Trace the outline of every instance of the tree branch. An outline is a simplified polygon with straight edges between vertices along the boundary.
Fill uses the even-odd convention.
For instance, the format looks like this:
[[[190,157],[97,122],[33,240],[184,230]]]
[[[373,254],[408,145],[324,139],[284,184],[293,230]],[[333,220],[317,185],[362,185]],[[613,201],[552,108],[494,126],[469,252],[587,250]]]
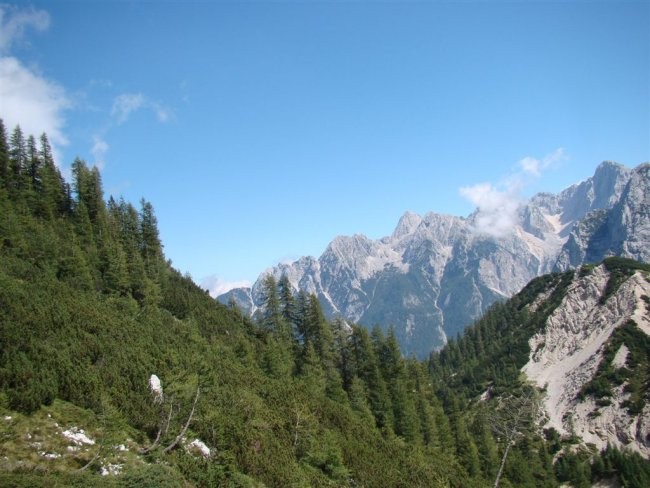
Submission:
[[[175,448],[178,444],[183,438],[191,422],[199,396],[200,392],[200,388],[197,386],[196,394],[194,400],[189,416],[183,428],[173,442],[163,450],[163,453],[168,453]]]

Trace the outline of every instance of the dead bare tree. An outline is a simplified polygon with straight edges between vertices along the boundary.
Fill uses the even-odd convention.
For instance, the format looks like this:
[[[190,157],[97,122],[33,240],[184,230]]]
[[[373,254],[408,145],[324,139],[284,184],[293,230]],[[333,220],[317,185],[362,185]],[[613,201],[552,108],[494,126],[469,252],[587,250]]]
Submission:
[[[534,430],[540,410],[541,404],[541,398],[539,393],[533,388],[529,388],[519,395],[511,395],[503,396],[498,399],[498,405],[490,419],[491,426],[493,431],[497,436],[497,440],[505,443],[505,447],[493,487],[498,488],[508,454],[511,448],[515,444],[517,439],[526,433]]]
[[[152,375],[152,379],[155,377],[154,387],[151,387],[152,383],[150,379],[150,387],[154,396],[154,404],[160,404],[160,415],[158,432],[152,444],[139,450],[141,454],[147,454],[156,449],[160,441],[168,432],[172,417],[174,406],[173,397],[169,397],[169,410],[165,420],[165,404],[166,396],[163,396],[160,381],[157,376]],[[193,403],[188,417],[183,427],[172,443],[163,449],[163,453],[168,453],[174,449],[184,437],[193,418],[200,393],[200,387],[197,385]]]
[[[173,442],[164,449],[162,453],[167,453],[174,449],[177,445],[184,437],[187,430],[192,420],[195,410],[196,405],[200,394],[200,389],[198,385],[197,386],[196,392],[191,410],[187,420],[185,424],[180,432]]]

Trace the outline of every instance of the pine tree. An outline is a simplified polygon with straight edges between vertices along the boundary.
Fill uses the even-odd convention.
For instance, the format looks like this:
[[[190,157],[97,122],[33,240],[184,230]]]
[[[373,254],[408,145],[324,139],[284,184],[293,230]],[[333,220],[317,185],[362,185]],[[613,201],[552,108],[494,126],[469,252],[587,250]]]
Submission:
[[[314,348],[312,343],[307,343],[299,366],[299,372],[298,377],[303,384],[305,384],[310,394],[320,396],[325,392],[326,381],[325,380],[325,375],[319,358]]]
[[[293,289],[288,277],[283,273],[278,283],[278,295],[281,314],[283,320],[286,325],[288,325],[289,331],[292,337],[297,337],[297,327],[300,320],[296,301],[293,295]]]
[[[141,199],[140,223],[141,249],[143,259],[148,276],[154,280],[159,279],[159,274],[164,264],[163,250],[159,235],[158,224],[152,204],[144,199]]]
[[[41,159],[37,148],[36,141],[33,135],[29,135],[26,144],[26,153],[27,157],[26,162],[26,169],[29,183],[35,191],[40,191],[40,180],[39,182],[40,175]]]
[[[470,426],[470,433],[477,447],[479,456],[482,474],[485,479],[494,479],[499,463],[499,458],[497,445],[492,435],[490,427],[487,422],[486,412],[482,409],[479,409]]]
[[[304,290],[300,290],[295,300],[295,319],[294,328],[295,338],[297,342],[303,343],[305,339],[306,329],[306,318],[309,300],[309,295]]]
[[[18,124],[14,130],[9,141],[9,188],[16,198],[25,186],[25,170],[27,163],[27,152],[25,139],[21,128]]]
[[[8,180],[10,172],[10,164],[9,149],[6,129],[3,121],[0,117],[0,188],[7,188],[8,184]]]
[[[358,377],[354,376],[351,380],[347,391],[350,404],[353,410],[362,418],[374,423],[374,417],[367,400],[367,396],[364,384]]]
[[[38,156],[41,162],[38,173],[38,177],[40,184],[40,190],[38,195],[37,214],[44,218],[51,218],[55,216],[67,216],[71,214],[72,209],[69,185],[65,181],[55,163],[53,157],[51,148],[46,134],[45,133],[40,136],[40,147]]]
[[[132,204],[126,202],[121,198],[119,203],[111,202],[109,212],[113,217],[117,224],[119,237],[125,257],[129,280],[130,295],[142,304],[147,294],[148,284],[144,264],[140,250],[141,244],[141,227],[138,213]]]
[[[269,274],[264,277],[262,285],[263,295],[263,313],[261,321],[263,328],[271,333],[275,332],[281,320],[280,304],[278,294],[276,278],[271,274]]]
[[[464,414],[460,407],[460,403],[457,397],[452,393],[448,400],[448,414],[454,434],[454,438],[456,447],[456,452],[460,462],[471,477],[481,476],[481,467],[479,454],[475,443],[468,430]]]
[[[365,385],[366,393],[370,407],[378,427],[388,432],[392,431],[393,420],[392,409],[390,402],[390,397],[385,383],[380,373],[377,358],[374,350],[367,330],[361,327],[354,326],[350,339],[351,352],[353,368],[355,374]]]
[[[379,328],[375,327],[372,333],[373,339],[384,381],[386,382],[390,394],[394,423],[393,427],[396,434],[411,442],[415,441],[418,436],[418,421],[415,406],[408,392],[408,380],[404,361],[393,328],[389,329],[387,337],[385,337]]]
[[[419,433],[423,443],[430,446],[440,447],[440,443],[437,425],[435,419],[435,412],[432,406],[427,400],[427,396],[421,383],[421,379],[418,374],[416,378],[416,389],[417,393],[415,407],[418,418],[418,422],[420,429]]]
[[[354,375],[353,370],[349,340],[351,329],[342,318],[338,317],[333,320],[332,328],[334,341],[333,346],[335,351],[337,351],[335,368],[336,366],[342,381],[343,388],[348,392]]]

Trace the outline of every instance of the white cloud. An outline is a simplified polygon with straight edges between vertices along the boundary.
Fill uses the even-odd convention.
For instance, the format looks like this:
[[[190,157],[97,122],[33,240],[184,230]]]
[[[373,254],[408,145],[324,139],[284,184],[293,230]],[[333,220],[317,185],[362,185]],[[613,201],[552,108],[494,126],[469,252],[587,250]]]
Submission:
[[[115,118],[117,123],[120,124],[124,123],[128,118],[132,112],[136,111],[143,107],[145,100],[143,95],[139,93],[137,94],[131,94],[128,93],[117,96],[114,100],[111,112],[111,117]]]
[[[525,200],[522,196],[522,192],[526,185],[534,179],[539,178],[544,170],[554,167],[567,158],[563,149],[559,148],[541,159],[538,159],[528,156],[518,161],[518,171],[505,178],[499,183],[495,185],[487,182],[460,188],[459,193],[478,208],[473,216],[473,228],[475,232],[496,237],[502,237],[512,232],[518,222],[518,210]]]
[[[24,133],[37,136],[46,131],[56,157],[58,160],[58,148],[67,144],[68,140],[64,133],[65,121],[63,115],[64,110],[71,106],[64,89],[58,84],[43,77],[26,67],[16,57],[0,57],[0,114],[8,131],[12,130],[16,125],[20,125]]]
[[[30,27],[42,32],[48,28],[50,20],[49,14],[42,10],[32,9],[22,9],[6,5],[0,5],[0,115],[8,131],[12,131],[16,125],[20,125],[25,134],[37,137],[44,132],[48,135],[56,161],[60,161],[60,148],[68,143],[64,130],[65,123],[63,112],[72,105],[65,91],[58,83],[47,79],[34,68],[28,67],[18,59],[9,55],[12,45],[22,38],[26,29]]]
[[[233,281],[226,281],[221,279],[215,275],[211,275],[202,279],[200,285],[203,289],[207,289],[210,295],[215,298],[235,288],[244,287],[250,287],[251,283],[247,280]]]
[[[111,117],[113,117],[118,125],[127,121],[131,114],[141,109],[147,109],[152,111],[156,116],[159,122],[167,122],[170,117],[170,111],[158,102],[147,99],[142,93],[125,93],[117,96],[114,100],[111,111]]]
[[[49,14],[45,11],[32,8],[30,9],[19,9],[15,7],[7,5],[0,5],[0,53],[5,53],[9,52],[13,43],[22,38],[26,28],[32,27],[38,31],[44,31],[49,27],[50,19]]]
[[[535,177],[539,177],[544,170],[554,167],[566,159],[566,156],[563,148],[559,148],[557,149],[540,160],[532,157],[528,156],[520,160],[518,164],[523,173]]]
[[[91,149],[91,153],[94,159],[94,165],[100,170],[104,168],[105,164],[105,155],[109,148],[108,144],[100,135],[95,135],[93,141],[94,141],[93,145]]]
[[[488,183],[482,183],[471,186],[460,188],[460,194],[477,206],[477,212],[474,217],[474,229],[479,233],[499,237],[506,235],[513,229],[517,222],[517,212],[522,201],[518,193],[518,185],[506,185],[504,189],[499,189]]]
[[[163,123],[168,121],[170,117],[170,111],[157,102],[152,102],[150,105],[152,109],[155,113],[158,120]]]

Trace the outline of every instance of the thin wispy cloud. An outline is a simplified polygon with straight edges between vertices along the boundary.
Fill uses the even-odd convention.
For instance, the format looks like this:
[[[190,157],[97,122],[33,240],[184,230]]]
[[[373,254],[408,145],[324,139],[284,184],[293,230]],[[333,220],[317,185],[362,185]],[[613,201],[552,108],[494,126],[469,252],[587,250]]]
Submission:
[[[0,5],[0,54],[8,53],[14,43],[22,39],[27,28],[32,28],[38,31],[44,31],[48,29],[50,22],[50,16],[46,11],[33,8],[23,9],[8,5]]]
[[[140,109],[144,104],[144,95],[137,93],[139,94],[121,94],[114,99],[111,111],[111,115],[115,120],[118,125],[126,122],[131,114],[132,113]]]
[[[563,149],[559,148],[540,159],[527,156],[517,162],[517,171],[495,184],[486,182],[460,188],[459,193],[476,206],[477,210],[473,216],[473,230],[477,233],[497,237],[503,237],[513,232],[518,222],[518,212],[525,199],[522,194],[526,186],[536,179],[540,177],[545,170],[555,167],[567,158]]]
[[[518,162],[518,164],[524,174],[536,177],[541,177],[542,172],[550,168],[553,168],[566,159],[566,156],[563,148],[559,148],[541,159],[537,159],[529,156],[522,159]]]
[[[160,103],[156,101],[150,100],[141,93],[126,93],[118,95],[114,100],[111,111],[111,116],[118,125],[125,123],[132,114],[142,109],[146,109],[153,112],[159,122],[167,122],[170,117],[170,111]]]
[[[251,283],[247,280],[233,281],[226,281],[221,279],[215,275],[211,275],[201,280],[201,288],[208,290],[211,297],[215,298],[235,288],[246,287],[250,287]]]
[[[100,170],[104,168],[105,164],[105,156],[109,148],[108,143],[99,135],[95,135],[93,139],[93,145],[91,149],[91,153],[94,159],[94,165]]]
[[[44,32],[49,26],[49,14],[43,10],[23,9],[0,4],[0,113],[7,128],[10,132],[16,125],[20,125],[24,133],[38,136],[43,132],[47,133],[54,152],[55,159],[60,162],[60,148],[69,142],[64,130],[65,126],[64,111],[72,106],[64,87],[40,74],[36,68],[28,66],[16,57],[10,55],[11,46],[22,39],[28,27]]]

